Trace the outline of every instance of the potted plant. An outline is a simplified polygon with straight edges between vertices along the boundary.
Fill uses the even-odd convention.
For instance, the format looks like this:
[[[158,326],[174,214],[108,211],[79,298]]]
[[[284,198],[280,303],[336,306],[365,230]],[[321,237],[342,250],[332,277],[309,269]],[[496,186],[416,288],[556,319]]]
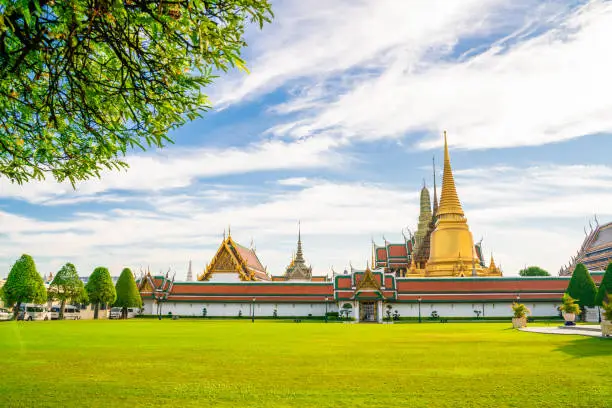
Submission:
[[[512,306],[513,314],[512,325],[513,323],[513,328],[521,328],[527,326],[527,315],[531,313],[531,312],[524,304],[513,302]]]
[[[579,305],[575,303],[577,299],[573,299],[569,294],[565,293],[562,299],[561,311],[564,319],[567,325],[573,325],[577,315],[581,313]]]
[[[603,336],[612,336],[612,295],[608,294],[607,296],[608,300],[607,302],[603,302],[602,309],[603,309],[602,314],[601,328]]]

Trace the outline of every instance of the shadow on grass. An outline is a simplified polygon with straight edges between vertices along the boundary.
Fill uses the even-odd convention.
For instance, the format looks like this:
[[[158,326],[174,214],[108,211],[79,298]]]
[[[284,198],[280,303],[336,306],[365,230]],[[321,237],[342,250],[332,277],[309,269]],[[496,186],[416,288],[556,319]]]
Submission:
[[[572,341],[557,348],[556,351],[560,351],[569,355],[580,358],[582,357],[605,356],[610,356],[612,353],[612,338],[594,337],[587,338],[580,338]]]

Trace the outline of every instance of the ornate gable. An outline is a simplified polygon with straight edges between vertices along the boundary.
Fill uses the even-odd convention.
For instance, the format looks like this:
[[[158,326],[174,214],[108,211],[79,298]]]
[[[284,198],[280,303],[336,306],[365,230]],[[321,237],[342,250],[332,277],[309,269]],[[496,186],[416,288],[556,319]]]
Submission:
[[[204,273],[197,277],[199,281],[206,281],[210,279],[214,273],[238,273],[240,280],[245,281],[252,280],[251,275],[245,265],[242,264],[245,262],[238,258],[237,253],[236,255],[229,244],[230,237],[223,241],[212,260],[207,266]]]
[[[241,281],[269,280],[266,270],[261,264],[254,251],[241,246],[235,242],[229,235],[221,244],[215,255],[202,274],[198,276],[198,281],[207,281],[216,273],[228,273],[232,274],[236,273]]]
[[[380,291],[381,287],[379,283],[375,278],[372,272],[369,267],[368,267],[364,273],[363,278],[357,283],[356,291],[365,290],[373,290]]]

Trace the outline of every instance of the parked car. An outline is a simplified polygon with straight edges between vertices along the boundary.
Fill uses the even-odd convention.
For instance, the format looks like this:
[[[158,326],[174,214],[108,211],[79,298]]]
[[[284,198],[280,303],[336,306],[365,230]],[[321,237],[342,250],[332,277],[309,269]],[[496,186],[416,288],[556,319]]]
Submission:
[[[25,320],[29,321],[36,320],[50,320],[50,315],[49,311],[46,306],[38,304],[22,304],[19,309],[18,316],[18,320]]]
[[[0,308],[0,321],[7,320],[11,320],[12,316],[12,313],[7,310],[8,309]]]
[[[122,316],[122,308],[120,307],[112,307],[110,311],[109,318],[112,319],[120,319]],[[127,308],[127,318],[133,318],[137,316],[140,312],[140,309],[136,308]]]
[[[66,305],[64,309],[64,320],[80,320],[80,309],[76,306],[70,305]],[[60,306],[53,306],[50,311],[50,319],[55,320],[59,319]]]

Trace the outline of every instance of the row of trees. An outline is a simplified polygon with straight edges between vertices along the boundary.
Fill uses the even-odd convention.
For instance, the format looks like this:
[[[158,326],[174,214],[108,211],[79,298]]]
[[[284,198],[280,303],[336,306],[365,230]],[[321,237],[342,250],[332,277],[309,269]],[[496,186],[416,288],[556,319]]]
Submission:
[[[75,266],[71,263],[66,263],[57,273],[47,289],[41,276],[38,272],[34,260],[30,255],[23,254],[15,263],[11,269],[4,286],[0,289],[0,296],[9,307],[13,307],[15,319],[22,303],[32,303],[41,304],[51,300],[56,300],[60,302],[59,318],[63,319],[64,309],[67,303],[94,304],[94,319],[98,318],[100,305],[110,305],[123,308],[123,317],[127,316],[127,307],[142,307],[142,301],[132,273],[129,268],[124,268],[115,286],[113,284],[111,276],[107,268],[103,267],[97,267],[90,276],[86,285],[80,280]]]
[[[571,297],[575,299],[582,308],[587,307],[602,306],[607,299],[608,294],[612,294],[612,262],[608,265],[598,289],[585,265],[581,264],[577,265],[572,275],[566,291]]]

